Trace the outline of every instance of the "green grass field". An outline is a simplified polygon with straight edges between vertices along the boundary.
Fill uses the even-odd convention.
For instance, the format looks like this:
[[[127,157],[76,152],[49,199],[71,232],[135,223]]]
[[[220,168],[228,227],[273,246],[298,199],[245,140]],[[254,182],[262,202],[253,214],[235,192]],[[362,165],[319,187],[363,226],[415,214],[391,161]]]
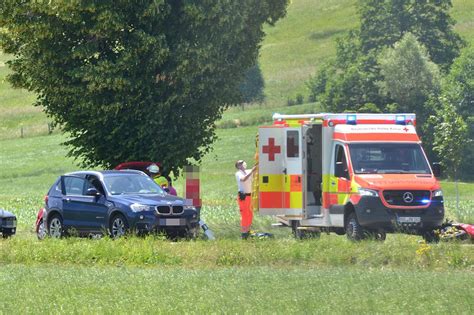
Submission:
[[[472,286],[462,289],[462,284],[473,279],[458,271],[443,272],[435,271],[424,272],[326,268],[231,268],[215,270],[205,269],[166,269],[113,267],[109,268],[93,267],[22,266],[10,265],[0,270],[0,288],[2,292],[2,302],[15,300],[20,296],[24,297],[22,303],[18,305],[6,302],[1,309],[5,313],[117,313],[152,313],[233,314],[251,313],[255,314],[294,313],[330,314],[365,313],[442,313],[467,314],[473,307],[472,297],[474,293]]]
[[[244,242],[239,240],[239,215],[235,200],[234,160],[244,158],[251,164],[255,150],[254,143],[258,124],[270,122],[272,113],[303,113],[320,111],[317,104],[306,104],[292,107],[284,106],[288,97],[294,98],[298,93],[307,95],[305,83],[323,61],[335,53],[334,39],[356,25],[354,0],[293,0],[289,8],[288,16],[273,28],[267,28],[267,36],[262,46],[260,63],[266,82],[267,104],[228,109],[217,124],[219,140],[214,144],[214,150],[204,158],[201,166],[203,201],[202,216],[217,235],[217,241],[209,242],[201,240],[172,242],[156,235],[143,238],[131,237],[115,241],[106,237],[101,239],[74,238],[38,241],[34,233],[35,216],[50,185],[60,174],[79,169],[74,160],[66,157],[67,149],[60,145],[67,138],[58,131],[47,136],[49,119],[39,109],[32,106],[34,95],[11,88],[5,80],[8,70],[4,63],[10,56],[0,54],[0,207],[14,212],[20,221],[17,235],[7,240],[0,239],[0,314],[21,313],[330,313],[472,313],[474,290],[469,284],[474,280],[474,245],[462,243],[427,244],[420,242],[421,237],[397,234],[389,235],[384,243],[370,240],[352,244],[344,236],[322,235],[320,239],[296,241],[288,228],[271,228],[272,217],[255,216],[255,228],[274,233],[275,239]],[[474,224],[474,183],[459,183],[460,205],[456,210],[455,184],[442,181],[448,218]],[[454,0],[453,16],[458,22],[456,29],[469,42],[474,42],[474,2],[470,0]],[[175,186],[182,193],[182,180],[178,179]],[[25,137],[20,139],[21,127]]]

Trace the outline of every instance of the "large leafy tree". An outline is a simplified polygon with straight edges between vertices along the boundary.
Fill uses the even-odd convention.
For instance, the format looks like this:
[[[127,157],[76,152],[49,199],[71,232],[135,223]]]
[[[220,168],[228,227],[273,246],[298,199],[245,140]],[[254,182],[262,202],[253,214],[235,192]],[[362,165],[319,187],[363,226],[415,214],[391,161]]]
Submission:
[[[436,122],[434,128],[435,132],[434,149],[439,155],[443,164],[447,170],[447,175],[452,179],[458,179],[459,174],[459,170],[464,158],[463,153],[465,149],[472,141],[469,137],[468,127],[464,120],[456,111],[456,107],[450,104],[447,100],[438,112],[439,117],[435,118]]]
[[[99,1],[61,0],[44,1],[3,0],[0,9],[0,44],[3,50],[15,57],[9,63],[12,73],[9,78],[14,86],[28,89],[38,95],[36,105],[43,107],[48,115],[69,134],[70,155],[80,159],[84,165],[109,167],[127,160],[161,160],[169,170],[176,170],[190,159],[200,160],[215,139],[214,122],[220,117],[225,106],[240,101],[239,84],[243,79],[244,71],[256,63],[259,45],[264,35],[262,28],[264,23],[272,24],[285,14],[288,0],[201,0],[103,0]]]
[[[239,85],[239,89],[242,97],[241,101],[244,102],[241,104],[255,103],[262,103],[265,98],[264,91],[265,84],[264,80],[259,64],[256,64],[250,68],[246,71],[244,81]]]
[[[393,108],[388,105],[395,101],[380,92],[377,82],[383,80],[380,67],[377,61],[379,57],[387,48],[391,48],[409,32],[415,35],[426,49],[431,60],[447,72],[454,58],[459,55],[460,48],[465,44],[453,29],[454,22],[449,13],[452,4],[450,0],[425,1],[411,0],[358,0],[357,5],[360,21],[360,28],[351,31],[344,37],[338,40],[337,46],[336,57],[331,63],[330,67],[325,67],[310,83],[312,98],[320,101],[325,108],[330,111],[351,110],[358,110],[368,103],[372,103],[378,106],[379,110],[385,111]]]
[[[439,108],[430,120],[429,129],[433,132],[427,133],[427,135],[433,134],[433,142],[435,142],[435,152],[438,153],[440,159],[449,170],[448,175],[454,177],[455,173],[459,178],[472,180],[474,177],[474,170],[472,166],[472,161],[474,161],[474,148],[472,144],[474,140],[474,47],[471,46],[463,50],[460,56],[454,62],[448,75],[443,82],[441,96],[430,100],[434,105],[433,107]]]
[[[384,93],[386,93],[397,103],[393,109],[400,112],[411,112],[413,111],[417,113],[417,121],[422,124],[432,112],[430,108],[426,108],[426,103],[431,95],[438,95],[440,87],[440,75],[438,66],[430,60],[425,48],[418,42],[416,37],[412,33],[407,33],[404,37],[392,47],[382,54],[379,60],[383,79],[380,83]]]
[[[448,13],[452,6],[452,0],[359,0],[358,5],[361,23],[360,32],[360,39],[362,51],[366,53],[372,50],[377,50],[384,47],[390,46],[402,39],[405,34],[409,32],[415,35],[421,43],[428,50],[431,60],[442,67],[447,70],[453,61],[459,54],[460,49],[463,45],[463,42],[459,35],[453,31],[454,21]]]

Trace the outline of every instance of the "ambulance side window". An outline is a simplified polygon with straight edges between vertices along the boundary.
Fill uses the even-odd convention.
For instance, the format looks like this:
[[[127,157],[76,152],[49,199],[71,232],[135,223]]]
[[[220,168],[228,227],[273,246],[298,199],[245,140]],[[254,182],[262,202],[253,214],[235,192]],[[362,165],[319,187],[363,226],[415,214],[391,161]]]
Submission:
[[[345,178],[350,179],[348,171],[346,156],[342,145],[337,144],[335,148],[335,176],[337,177],[341,177]]]
[[[288,158],[298,158],[299,156],[299,131],[295,130],[290,130],[288,131],[287,132],[287,145],[286,149]]]

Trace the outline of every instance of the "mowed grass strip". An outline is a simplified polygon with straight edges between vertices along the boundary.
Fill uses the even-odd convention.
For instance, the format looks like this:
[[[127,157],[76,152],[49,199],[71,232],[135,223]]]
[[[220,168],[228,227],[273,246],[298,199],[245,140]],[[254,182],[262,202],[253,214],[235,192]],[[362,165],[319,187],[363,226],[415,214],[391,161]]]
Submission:
[[[15,238],[0,241],[0,264],[24,264],[28,265],[45,264],[69,265],[158,266],[177,266],[189,268],[200,267],[273,266],[351,267],[395,268],[437,270],[463,269],[467,271],[474,271],[474,253],[472,245],[454,242],[435,244],[426,244],[418,238],[404,235],[392,235],[384,243],[372,240],[353,243],[342,236],[324,235],[319,239],[298,241],[289,236],[275,239],[256,239],[245,241],[234,239],[220,239],[216,241],[184,241],[174,242],[158,237],[150,236],[145,238],[131,237],[114,240],[107,237],[100,239],[71,238],[59,240],[53,239],[38,241],[26,238]]]
[[[473,306],[474,287],[468,285],[474,278],[473,273],[428,271],[394,271],[371,269],[309,268],[233,268],[211,269],[145,268],[99,267],[60,267],[52,265],[33,266],[10,265],[0,268],[1,311],[7,313],[33,314],[46,313],[148,313],[238,314],[247,313],[259,314],[292,313],[332,314],[363,313],[413,313],[417,314],[436,313],[447,313],[456,314],[469,313]]]

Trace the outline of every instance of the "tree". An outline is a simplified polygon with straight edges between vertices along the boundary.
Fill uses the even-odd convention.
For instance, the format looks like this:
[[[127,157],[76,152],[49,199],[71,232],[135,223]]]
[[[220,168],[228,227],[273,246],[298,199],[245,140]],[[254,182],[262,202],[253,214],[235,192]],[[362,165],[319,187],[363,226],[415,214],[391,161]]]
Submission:
[[[3,0],[0,10],[0,47],[15,57],[8,64],[12,70],[9,80],[16,87],[26,88],[38,95],[35,105],[43,107],[47,114],[71,136],[66,144],[70,146],[69,155],[81,160],[84,165],[109,167],[124,161],[135,160],[159,160],[170,170],[176,170],[192,159],[198,161],[209,151],[216,136],[214,123],[227,105],[239,102],[238,84],[243,81],[244,71],[256,63],[259,45],[264,35],[263,23],[272,24],[284,16],[288,0],[205,0],[201,1],[181,0],[123,0],[79,1],[57,0],[49,1]]]
[[[398,105],[396,110],[400,112],[409,112],[413,111],[417,113],[417,121],[422,125],[433,110],[424,106],[431,95],[438,95],[440,88],[440,76],[438,66],[434,63],[430,61],[428,54],[425,48],[419,44],[416,37],[410,33],[406,33],[404,37],[391,48],[381,55],[379,62],[383,79],[380,83],[383,93],[387,93]]]
[[[310,81],[311,97],[319,101],[329,110],[357,110],[365,103],[374,103],[379,110],[385,111],[395,101],[380,91],[377,82],[384,80],[378,62],[381,53],[390,48],[406,34],[410,32],[420,39],[421,44],[426,48],[432,61],[446,71],[464,44],[460,37],[453,30],[454,22],[449,15],[451,0],[424,1],[410,0],[358,0],[357,5],[360,21],[360,28],[351,31],[337,41],[336,57],[329,67],[325,67]]]
[[[443,93],[451,104],[455,106],[458,113],[462,116],[466,118],[474,116],[474,46],[469,46],[463,50],[459,58],[456,59],[453,64],[443,86]]]
[[[444,70],[448,70],[452,62],[459,54],[460,49],[464,46],[464,42],[458,34],[454,32],[453,27],[455,23],[449,14],[452,4],[451,0],[422,1],[416,0],[359,0],[358,7],[361,22],[360,33],[361,50],[366,53],[372,50],[378,50],[384,47],[388,47],[399,41],[407,33],[412,33],[417,37],[423,46],[427,48],[430,57],[432,61],[441,66]]]
[[[470,46],[463,50],[460,56],[454,62],[448,75],[443,84],[442,89],[443,100],[451,105],[459,116],[462,117],[467,126],[467,139],[472,143],[474,136],[474,47]],[[471,145],[464,146],[461,154],[462,160],[459,166],[459,177],[465,179],[470,180],[474,179],[474,170],[472,166],[474,159],[474,147]]]
[[[459,168],[463,160],[463,152],[470,142],[472,142],[468,135],[468,129],[467,125],[461,116],[457,114],[455,106],[451,105],[448,100],[444,99],[442,108],[438,113],[438,118],[433,118],[435,121],[434,127],[435,131],[434,150],[437,151],[442,160],[442,164],[447,168],[447,173],[450,178],[457,180],[459,173]]]
[[[257,103],[261,103],[264,101],[265,97],[263,90],[265,85],[261,70],[257,63],[246,71],[245,75],[244,80],[239,86],[239,90],[241,94],[242,99],[241,101],[248,104],[253,102]]]

